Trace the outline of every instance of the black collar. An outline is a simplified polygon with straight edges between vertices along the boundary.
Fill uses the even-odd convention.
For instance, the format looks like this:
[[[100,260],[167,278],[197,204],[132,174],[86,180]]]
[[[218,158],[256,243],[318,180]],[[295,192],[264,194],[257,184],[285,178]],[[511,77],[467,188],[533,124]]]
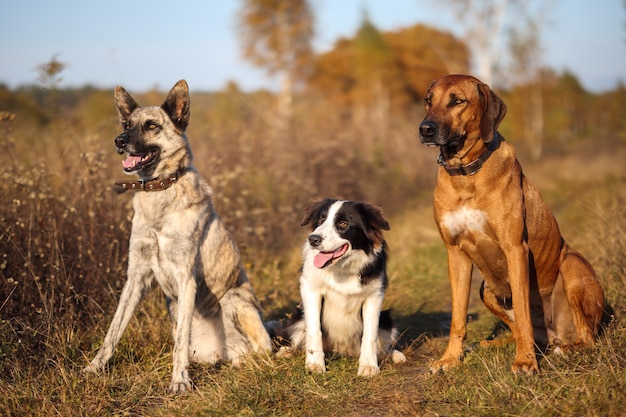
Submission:
[[[442,154],[439,155],[437,161],[446,171],[450,176],[467,175],[471,176],[480,171],[484,163],[499,146],[501,139],[500,133],[495,132],[493,140],[488,145],[486,150],[475,160],[467,164],[454,167],[450,167],[444,160]]]
[[[187,167],[182,167],[174,173],[162,179],[157,178],[148,180],[124,181],[115,182],[114,186],[114,190],[119,194],[123,193],[129,190],[136,191],[158,191],[166,189],[170,187],[176,183],[180,177],[182,177],[187,171]]]

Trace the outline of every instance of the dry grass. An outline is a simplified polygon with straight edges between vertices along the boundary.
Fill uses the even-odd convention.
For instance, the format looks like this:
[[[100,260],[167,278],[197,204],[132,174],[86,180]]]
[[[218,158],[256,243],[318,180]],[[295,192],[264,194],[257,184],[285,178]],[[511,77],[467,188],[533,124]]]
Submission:
[[[268,318],[282,318],[298,299],[299,252],[304,233],[298,226],[303,207],[313,199],[329,196],[366,200],[384,205],[393,229],[386,235],[391,249],[390,286],[384,306],[392,308],[404,333],[400,347],[410,360],[402,365],[383,364],[381,376],[371,380],[356,377],[357,361],[331,357],[326,375],[305,373],[303,358],[254,357],[240,368],[192,366],[191,374],[196,390],[180,396],[167,393],[171,369],[171,338],[162,295],[156,287],[141,304],[105,373],[86,378],[79,374],[101,342],[125,278],[130,217],[130,195],[115,196],[110,190],[111,181],[119,178],[119,162],[111,146],[116,130],[113,110],[96,125],[64,120],[33,132],[2,112],[0,124],[0,197],[0,369],[0,415],[152,415],[333,416],[440,415],[621,416],[626,399],[626,219],[623,163],[626,153],[623,141],[591,158],[588,149],[534,164],[524,163],[526,172],[554,209],[565,238],[588,257],[597,270],[615,314],[594,348],[564,356],[553,355],[540,358],[541,376],[517,377],[509,373],[515,347],[481,349],[477,342],[499,330],[498,324],[480,303],[473,291],[465,366],[445,374],[429,375],[426,365],[444,351],[450,308],[444,250],[432,220],[431,201],[435,155],[418,144],[411,122],[394,121],[385,141],[367,135],[367,126],[354,127],[331,118],[311,102],[288,145],[270,134],[271,125],[260,111],[267,97],[237,97],[234,103],[252,113],[227,125],[208,125],[210,105],[195,104],[190,134],[198,168],[214,187],[216,205],[242,249],[243,258]],[[589,175],[590,159],[594,162],[593,175]]]

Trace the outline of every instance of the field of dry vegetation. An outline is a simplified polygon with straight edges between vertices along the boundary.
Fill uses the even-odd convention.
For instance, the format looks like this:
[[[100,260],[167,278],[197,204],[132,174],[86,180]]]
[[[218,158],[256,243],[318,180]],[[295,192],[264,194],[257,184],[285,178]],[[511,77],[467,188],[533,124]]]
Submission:
[[[420,146],[415,130],[422,115],[417,107],[412,117],[391,118],[382,125],[375,120],[355,126],[313,98],[297,100],[291,135],[277,134],[268,94],[192,94],[192,119],[188,132],[197,167],[214,188],[216,208],[241,248],[243,260],[268,319],[284,318],[298,301],[298,274],[301,246],[307,232],[299,227],[303,208],[315,199],[330,197],[367,201],[383,206],[392,230],[386,234],[390,249],[390,286],[384,306],[392,309],[403,334],[400,346],[409,361],[398,365],[383,363],[381,375],[372,379],[358,378],[356,360],[329,357],[326,375],[305,373],[304,358],[255,357],[238,369],[193,365],[189,371],[196,388],[183,396],[168,393],[172,347],[169,320],[160,290],[155,287],[141,304],[104,374],[84,378],[79,371],[88,363],[102,341],[125,279],[132,195],[115,195],[111,183],[125,177],[112,143],[119,130],[110,91],[96,91],[44,122],[5,110],[0,113],[0,361],[0,415],[50,415],[385,416],[391,415],[456,416],[615,416],[624,415],[626,392],[626,197],[625,177],[626,142],[621,132],[602,139],[582,137],[550,144],[540,162],[529,161],[524,146],[507,132],[508,139],[518,147],[527,176],[539,188],[558,219],[564,237],[594,264],[612,309],[612,319],[593,348],[563,356],[540,356],[541,375],[521,378],[510,373],[515,348],[511,345],[489,349],[478,347],[479,340],[508,333],[479,302],[477,284],[473,289],[465,366],[444,374],[430,375],[426,365],[444,351],[451,312],[445,252],[432,219],[432,189],[435,181],[436,151]],[[153,92],[138,96],[141,104],[160,104],[165,94]]]

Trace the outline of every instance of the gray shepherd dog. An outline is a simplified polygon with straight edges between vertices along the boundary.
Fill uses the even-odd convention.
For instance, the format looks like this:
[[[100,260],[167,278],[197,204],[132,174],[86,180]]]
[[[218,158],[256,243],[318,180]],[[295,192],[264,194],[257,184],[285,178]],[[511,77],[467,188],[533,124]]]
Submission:
[[[211,188],[192,165],[192,154],[185,133],[190,117],[190,103],[187,83],[182,79],[173,87],[161,107],[140,107],[127,91],[118,85],[114,92],[115,104],[124,132],[115,139],[116,152],[127,155],[122,164],[125,172],[139,176],[139,181],[122,181],[115,184],[117,192],[136,191],[133,199],[134,213],[130,240],[127,280],[123,288],[118,306],[100,350],[83,372],[96,372],[102,369],[111,357],[140,300],[155,278],[164,292],[171,317],[174,341],[171,391],[181,392],[192,388],[188,372],[189,361],[214,364],[217,360],[227,360],[237,365],[244,353],[272,351],[271,341],[263,323],[260,306],[243,268],[238,248],[213,207]]]

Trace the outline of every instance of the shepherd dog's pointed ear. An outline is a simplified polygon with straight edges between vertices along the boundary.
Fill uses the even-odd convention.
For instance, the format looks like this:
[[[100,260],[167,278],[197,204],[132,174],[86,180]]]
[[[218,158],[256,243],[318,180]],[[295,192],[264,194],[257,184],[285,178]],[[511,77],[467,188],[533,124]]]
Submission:
[[[487,84],[479,83],[478,86],[478,90],[483,106],[483,113],[480,128],[481,137],[484,142],[487,143],[491,142],[498,127],[505,116],[507,111],[507,107],[503,100],[492,91]]]
[[[168,115],[177,128],[184,132],[187,127],[190,117],[190,104],[188,84],[185,80],[180,80],[173,86],[161,107]]]
[[[125,125],[128,121],[133,111],[139,107],[138,103],[132,97],[124,88],[120,86],[116,86],[114,93],[114,103],[119,116],[120,124]]]

